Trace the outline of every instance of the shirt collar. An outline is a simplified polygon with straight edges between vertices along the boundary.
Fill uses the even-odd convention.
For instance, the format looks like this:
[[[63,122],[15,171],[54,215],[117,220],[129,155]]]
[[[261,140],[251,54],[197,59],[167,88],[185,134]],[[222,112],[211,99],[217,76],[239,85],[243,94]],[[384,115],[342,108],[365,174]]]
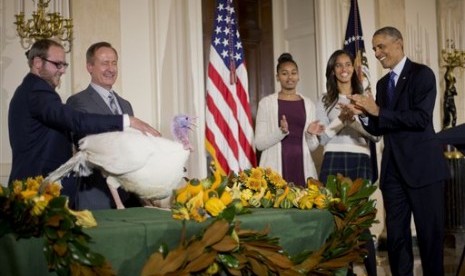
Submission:
[[[113,90],[110,90],[110,91],[106,89],[101,86],[94,83],[90,83],[90,84],[95,91],[104,99],[107,100],[111,93],[114,93]]]

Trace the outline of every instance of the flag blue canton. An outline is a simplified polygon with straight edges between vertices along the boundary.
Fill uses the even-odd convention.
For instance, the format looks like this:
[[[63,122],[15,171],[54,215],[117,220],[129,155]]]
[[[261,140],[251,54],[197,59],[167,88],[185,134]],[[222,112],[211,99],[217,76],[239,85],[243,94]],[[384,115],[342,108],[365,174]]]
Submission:
[[[357,0],[351,0],[351,6],[346,31],[344,43],[344,48],[350,52],[355,56],[359,50],[365,51],[363,35],[358,7]]]
[[[228,68],[233,64],[236,69],[242,63],[244,54],[242,45],[237,27],[236,13],[233,4],[232,0],[218,0],[215,15],[215,24],[212,39],[212,45],[220,56]]]

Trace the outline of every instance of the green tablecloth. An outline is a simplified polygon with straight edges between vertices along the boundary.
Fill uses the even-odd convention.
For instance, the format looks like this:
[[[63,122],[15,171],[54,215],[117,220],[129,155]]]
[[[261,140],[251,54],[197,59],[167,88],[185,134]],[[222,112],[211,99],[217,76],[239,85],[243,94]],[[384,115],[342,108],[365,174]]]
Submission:
[[[87,229],[86,231],[92,238],[91,248],[107,258],[118,275],[139,275],[142,268],[148,258],[162,243],[166,243],[171,250],[178,245],[182,226],[181,222],[172,219],[169,211],[152,208],[130,208],[123,210],[106,210],[93,212],[98,224],[96,228]],[[292,255],[300,252],[305,249],[312,250],[319,248],[333,230],[333,218],[329,211],[321,210],[274,209],[252,209],[252,214],[241,215],[236,218],[241,221],[241,228],[260,230],[270,226],[270,237],[280,237],[280,244]],[[0,239],[0,275],[28,276],[33,275],[48,275],[45,258],[42,252],[43,239],[14,240],[11,234]],[[190,222],[187,225],[187,237],[197,234],[206,225]]]

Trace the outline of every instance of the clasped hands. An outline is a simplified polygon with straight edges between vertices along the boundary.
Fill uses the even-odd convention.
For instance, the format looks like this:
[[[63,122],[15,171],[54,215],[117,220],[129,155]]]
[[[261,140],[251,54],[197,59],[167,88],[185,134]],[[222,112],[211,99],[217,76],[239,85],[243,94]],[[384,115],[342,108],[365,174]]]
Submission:
[[[352,103],[346,104],[338,104],[341,109],[341,114],[339,118],[343,121],[349,117],[353,118],[353,115],[366,115],[379,116],[379,107],[376,103],[374,98],[371,92],[367,92],[369,93],[363,95],[361,94],[356,94],[348,96]],[[342,114],[342,119],[341,117]]]
[[[325,130],[324,125],[320,124],[318,119],[315,121],[311,122],[306,131],[308,133],[314,135],[320,135]],[[280,128],[283,134],[284,133],[285,134],[289,132],[288,125],[288,123],[285,115],[284,114],[280,120]]]

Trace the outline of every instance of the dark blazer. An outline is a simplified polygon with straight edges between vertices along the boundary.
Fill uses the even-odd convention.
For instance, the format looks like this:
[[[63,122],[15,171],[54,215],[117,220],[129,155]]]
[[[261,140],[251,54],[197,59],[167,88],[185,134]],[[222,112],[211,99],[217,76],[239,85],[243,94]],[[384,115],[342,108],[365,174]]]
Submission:
[[[87,114],[75,111],[72,107],[63,104],[59,95],[45,80],[29,72],[25,77],[20,85],[16,90],[10,103],[8,116],[9,138],[12,151],[12,166],[9,181],[40,175],[44,176],[57,168],[71,157],[72,151],[70,132],[75,132],[91,134],[109,131],[123,130],[123,116]]]
[[[116,207],[114,201],[105,179],[100,172],[96,171],[88,177],[83,177],[79,179],[79,190],[75,199],[77,209],[89,209],[93,210],[100,209],[108,209]],[[90,84],[86,89],[69,97],[67,101],[67,104],[80,111],[88,113],[105,114],[112,114],[112,112],[106,103]],[[123,202],[126,207],[140,206],[140,202],[136,195],[124,191],[120,188],[118,191]],[[116,93],[114,93],[123,113],[132,116],[134,115],[132,107],[129,101],[125,100]],[[78,140],[84,136],[83,134],[77,134],[74,138],[76,146]]]
[[[433,126],[432,117],[436,95],[435,76],[431,69],[424,65],[412,62],[408,58],[396,84],[393,101],[388,107],[387,98],[387,89],[389,73],[378,81],[376,102],[380,108],[380,113],[378,117],[370,117],[367,131],[374,135],[384,135],[384,147],[381,165],[381,185],[382,185],[388,161],[396,164],[402,176],[410,187],[420,187],[446,179],[449,175],[446,161],[443,154],[443,149],[436,136]]]

